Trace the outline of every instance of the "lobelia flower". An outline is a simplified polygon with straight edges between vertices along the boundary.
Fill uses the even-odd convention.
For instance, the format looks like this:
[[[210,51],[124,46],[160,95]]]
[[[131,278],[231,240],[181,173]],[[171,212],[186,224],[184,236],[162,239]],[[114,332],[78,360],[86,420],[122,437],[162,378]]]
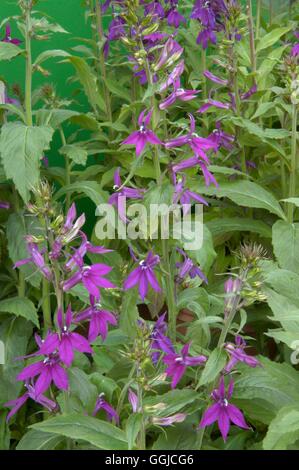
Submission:
[[[41,345],[39,353],[45,355],[49,355],[57,351],[60,359],[67,367],[70,367],[74,358],[74,352],[75,350],[80,352],[92,354],[93,352],[86,338],[70,329],[72,324],[73,317],[70,304],[66,312],[64,320],[61,308],[58,310],[57,317],[57,322],[60,330],[59,333],[50,333]]]
[[[92,414],[93,414],[94,417],[102,408],[105,412],[108,420],[110,421],[115,420],[116,423],[119,424],[119,417],[116,411],[104,398],[105,394],[101,393],[98,397],[94,410]]]
[[[0,209],[4,209],[6,210],[10,209],[11,206],[9,202],[4,201],[0,201]]]
[[[231,107],[232,106],[228,103],[223,103],[219,101],[211,99],[207,99],[209,100],[201,106],[197,112],[202,114],[212,107],[215,107],[219,109],[230,109]]]
[[[184,72],[184,62],[183,60],[178,63],[169,75],[167,79],[160,85],[159,91],[162,92],[166,90],[176,82]]]
[[[57,409],[57,404],[52,400],[41,394],[37,396],[34,386],[27,381],[24,385],[27,390],[23,395],[14,400],[10,400],[2,406],[12,408],[8,414],[6,418],[7,423],[11,419],[26,402],[29,398],[40,404],[46,408],[50,411],[53,411]]]
[[[293,57],[297,57],[299,54],[299,43],[298,43],[294,45],[291,50],[291,56]],[[299,31],[295,31],[297,32],[294,32],[295,37],[298,39],[299,39]]]
[[[124,282],[124,290],[127,290],[137,285],[139,286],[139,294],[142,300],[144,300],[148,292],[149,285],[157,292],[161,292],[161,289],[159,285],[153,268],[161,261],[158,255],[154,255],[152,251],[149,252],[147,256],[144,260],[139,261],[131,250],[131,255],[135,262],[139,263],[138,267],[133,270],[129,275]]]
[[[158,0],[153,0],[152,2],[146,5],[145,4],[144,12],[144,16],[152,15],[156,15],[158,18],[163,19],[165,16],[165,12],[162,6]],[[154,21],[154,18],[151,20]]]
[[[169,37],[171,38],[168,38],[163,48],[160,56],[157,63],[155,64],[154,69],[156,71],[160,70],[163,66],[167,64],[167,66],[169,66],[179,59],[182,54],[184,49],[180,46],[178,42],[173,39],[173,37]]]
[[[18,261],[14,264],[14,268],[19,268],[19,267],[29,263],[33,263],[45,278],[50,281],[52,278],[52,273],[50,269],[46,264],[43,255],[43,251],[39,251],[38,246],[36,243],[30,242],[28,243],[27,244],[27,250],[29,251],[30,257]]]
[[[192,279],[193,279],[197,276],[201,278],[207,285],[208,281],[207,278],[197,265],[193,262],[191,258],[188,257],[184,250],[177,248],[177,250],[184,258],[183,262],[176,263],[176,267],[180,270],[177,276],[177,282],[182,282],[188,275]]]
[[[5,37],[1,40],[2,42],[11,43],[17,45],[21,44],[22,41],[16,38],[12,38],[11,35],[11,29],[9,24],[7,24],[5,30]]]
[[[180,79],[177,80],[177,81],[173,83],[174,91],[163,101],[159,104],[159,109],[164,110],[176,102],[176,100],[184,101],[188,101],[192,100],[196,97],[199,92],[199,90],[186,90],[180,86]]]
[[[21,381],[27,381],[39,376],[35,383],[35,393],[37,397],[45,392],[50,386],[52,382],[55,384],[58,389],[63,390],[68,390],[68,378],[67,374],[65,370],[61,364],[59,355],[56,353],[48,355],[41,361],[31,364],[27,366],[17,375],[16,380]]]
[[[183,413],[177,413],[177,414],[167,417],[153,417],[152,422],[157,425],[160,426],[169,426],[175,423],[179,423],[184,421],[187,415]]]
[[[239,278],[234,279],[230,277],[225,283],[224,286],[225,293],[227,294],[224,301],[224,316],[226,317],[232,307],[232,304],[234,300],[235,295],[238,295],[239,292],[241,287],[241,282]]]
[[[185,188],[185,182],[186,178],[184,174],[176,183],[174,188],[173,201],[174,204],[180,203],[183,207],[183,214],[185,215],[189,212],[191,208],[191,204],[192,200],[205,205],[208,206],[208,204],[203,197],[196,193]]]
[[[227,392],[225,390],[224,378],[221,377],[218,389],[214,390],[211,395],[212,398],[215,403],[208,408],[204,413],[201,421],[199,425],[200,428],[204,428],[217,421],[219,429],[225,442],[229,431],[231,423],[232,423],[243,429],[250,429],[245,420],[241,411],[236,406],[229,403],[230,398],[232,397],[234,385],[233,380],[230,381]]]
[[[254,368],[261,365],[259,361],[254,357],[247,355],[245,351],[246,343],[244,339],[238,335],[235,339],[235,345],[231,343],[227,343],[225,346],[226,351],[230,354],[230,359],[224,370],[229,373],[234,367],[238,362],[242,362],[246,364],[250,367]]]
[[[156,365],[158,362],[163,352],[169,354],[175,353],[175,350],[170,339],[166,336],[165,336],[168,326],[165,321],[166,313],[162,314],[155,323],[150,336],[151,342],[151,348],[152,352],[151,356],[153,364]]]
[[[199,157],[195,156],[189,158],[171,166],[172,178],[175,184],[176,178],[176,174],[181,171],[189,168],[193,168],[197,166],[201,167],[205,181],[205,183],[208,187],[212,182],[217,188],[218,184],[215,178],[209,171],[205,163],[201,161],[200,161]],[[207,163],[209,163],[208,160],[207,158]]]
[[[140,126],[139,130],[134,132],[121,143],[127,145],[136,145],[136,156],[139,157],[147,143],[154,145],[163,145],[159,138],[155,135],[153,131],[147,128],[150,122],[152,114],[152,110],[146,114],[146,109],[139,115],[138,121],[138,125]]]
[[[251,96],[257,92],[257,84],[255,83],[247,92],[240,94],[241,101],[242,100],[246,100],[250,98]]]
[[[209,29],[204,29],[198,34],[196,42],[197,42],[197,44],[201,45],[204,50],[207,49],[209,42],[210,42],[215,45],[217,43],[217,39],[215,34],[213,30]]]
[[[214,141],[218,146],[218,150],[221,146],[222,147],[230,151],[230,150],[234,149],[232,144],[235,140],[234,136],[229,134],[222,130],[220,121],[216,121],[216,128],[209,136],[210,139]]]
[[[176,7],[173,7],[168,11],[167,16],[167,21],[169,26],[173,26],[178,29],[181,23],[186,23],[186,20],[184,16],[179,13]]]
[[[103,254],[108,253],[114,251],[101,246],[95,246],[89,242],[85,234],[80,231],[79,233],[81,237],[82,242],[79,248],[73,249],[73,253],[65,264],[65,268],[68,270],[72,270],[76,267],[83,267],[84,263],[84,257],[87,252],[95,254]]]
[[[213,141],[208,138],[199,137],[195,132],[195,120],[193,115],[189,114],[190,124],[190,130],[188,134],[180,136],[165,143],[165,147],[167,148],[180,147],[184,145],[189,145],[195,154],[198,160],[200,158],[207,163],[209,163],[209,161],[205,151],[211,149],[216,149],[217,145]]]
[[[214,74],[207,70],[206,69],[203,73],[205,77],[214,82],[215,83],[220,84],[226,86],[228,85],[228,80],[224,79],[222,79],[219,77],[214,75]]]
[[[116,192],[111,195],[108,201],[109,204],[114,205],[117,209],[120,219],[125,223],[129,221],[125,214],[126,206],[126,199],[142,199],[145,189],[136,189],[125,186],[122,186],[120,175],[120,168],[117,168],[114,174],[114,184],[113,188]]]
[[[139,410],[139,403],[138,396],[133,392],[131,388],[129,388],[128,393],[128,399],[132,407],[133,413],[137,413]]]
[[[76,238],[81,229],[85,222],[85,215],[84,213],[79,216],[75,222],[75,220],[77,216],[76,207],[74,203],[73,203],[68,211],[65,222],[63,228],[63,235],[62,240],[64,244],[70,243],[75,238]]]
[[[166,372],[167,376],[172,377],[172,381],[171,386],[172,389],[176,387],[179,382],[184,374],[188,366],[193,366],[200,365],[206,362],[207,358],[205,356],[201,355],[193,357],[189,356],[188,355],[190,347],[190,343],[188,343],[182,347],[181,354],[171,353],[164,356],[162,360],[167,365]]]
[[[108,31],[108,35],[105,37],[107,38],[103,48],[105,58],[107,58],[109,53],[110,47],[110,43],[115,40],[119,39],[125,35],[125,20],[120,16],[116,16],[118,17],[114,17],[110,23]]]
[[[100,298],[100,292],[99,287],[106,288],[115,288],[116,286],[110,281],[103,276],[107,275],[113,268],[107,265],[100,263],[98,263],[93,265],[80,267],[78,271],[73,274],[68,280],[64,281],[63,286],[63,290],[66,292],[76,285],[81,282],[89,293],[91,295],[98,299]]]
[[[108,331],[108,324],[115,326],[117,325],[117,321],[114,314],[109,311],[101,309],[99,305],[96,303],[96,299],[91,295],[90,300],[91,306],[84,310],[79,313],[76,317],[75,321],[80,322],[89,319],[90,321],[89,326],[88,341],[92,342],[100,335],[103,341],[106,339]]]

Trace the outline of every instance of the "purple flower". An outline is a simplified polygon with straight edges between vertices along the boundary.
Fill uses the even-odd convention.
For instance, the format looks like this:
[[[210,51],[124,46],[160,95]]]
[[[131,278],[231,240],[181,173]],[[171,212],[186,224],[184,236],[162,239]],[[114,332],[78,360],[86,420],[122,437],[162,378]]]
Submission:
[[[169,26],[173,26],[176,28],[178,28],[179,27],[181,23],[186,23],[186,19],[178,12],[177,8],[171,8],[167,14],[167,21]]]
[[[176,414],[171,416],[165,417],[153,417],[153,421],[152,419],[153,424],[155,424],[159,426],[169,426],[175,423],[179,423],[184,421],[187,415],[183,413],[178,413]]]
[[[206,69],[203,73],[205,77],[214,82],[215,83],[220,84],[226,86],[228,85],[228,80],[219,78],[219,77],[214,75],[214,74],[207,70]]]
[[[211,44],[216,44],[217,40],[216,36],[213,30],[211,29],[204,29],[198,34],[196,42],[198,43],[196,44],[201,44],[203,49],[207,49],[209,42],[213,43]]]
[[[175,204],[179,203],[183,205],[183,212],[185,216],[190,210],[191,208],[191,201],[193,200],[199,203],[203,204],[207,206],[208,204],[203,197],[202,197],[198,194],[185,188],[185,182],[186,178],[184,174],[184,176],[178,180],[174,187],[173,202]]]
[[[0,209],[4,209],[6,210],[10,209],[11,206],[9,202],[4,201],[0,201]]]
[[[21,381],[27,381],[39,376],[35,384],[35,394],[37,398],[46,391],[50,386],[53,381],[58,389],[63,390],[68,390],[68,379],[67,374],[65,370],[61,365],[59,356],[56,352],[48,356],[46,356],[44,360],[31,364],[27,366],[17,375],[16,380]]]
[[[80,231],[80,234],[82,242],[78,249],[73,249],[73,253],[70,257],[68,261],[66,262],[65,267],[67,270],[71,270],[77,267],[83,267],[84,263],[84,257],[87,252],[95,254],[103,254],[108,253],[114,251],[101,246],[95,246],[89,242],[85,234]],[[54,253],[51,253],[52,258]]]
[[[162,92],[166,90],[175,83],[177,82],[177,81],[183,73],[184,71],[184,60],[180,61],[178,65],[177,64],[169,75],[166,81],[161,84],[160,89],[159,87],[160,92]]]
[[[76,322],[80,322],[88,319],[90,320],[89,327],[88,341],[92,342],[100,335],[103,341],[106,339],[108,331],[108,323],[115,326],[117,325],[117,321],[114,314],[109,311],[101,309],[95,301],[96,300],[92,295],[90,299],[92,305],[79,313],[76,317]]]
[[[154,255],[152,251],[150,251],[145,259],[140,261],[138,267],[133,270],[129,275],[124,282],[124,289],[127,290],[139,284],[139,293],[142,300],[144,300],[147,294],[150,285],[156,292],[162,291],[159,285],[153,268],[161,261],[158,255]],[[138,260],[135,255],[131,251],[131,254],[136,263]]]
[[[165,15],[165,12],[162,6],[158,0],[153,0],[153,1],[145,6],[144,10],[144,14],[145,16],[152,15],[156,16],[161,19],[163,19]]]
[[[188,134],[178,137],[169,141],[165,143],[166,148],[180,147],[184,145],[189,145],[194,152],[196,157],[203,159],[207,163],[209,163],[208,157],[205,153],[206,150],[212,149],[216,149],[217,145],[211,140],[207,138],[199,137],[195,132],[195,120],[193,115],[189,114],[190,122],[190,130]]]
[[[233,380],[230,381],[227,392],[225,390],[224,378],[222,376],[219,384],[219,388],[214,390],[211,395],[212,398],[215,403],[208,408],[204,413],[201,421],[199,425],[200,428],[205,428],[218,420],[218,427],[225,442],[230,428],[230,423],[232,423],[243,429],[250,429],[246,422],[241,411],[235,406],[229,403],[229,401],[232,396],[234,385]]]
[[[133,413],[137,413],[139,409],[139,402],[138,397],[129,387],[128,394],[128,399],[132,407]]]
[[[134,132],[122,142],[123,144],[128,145],[128,144],[136,146],[136,156],[138,157],[142,152],[147,142],[153,145],[162,145],[162,143],[158,137],[154,133],[152,130],[147,129],[148,125],[149,125],[152,114],[152,110],[146,115],[146,109],[139,116],[138,121],[138,125],[140,126],[139,130]]]
[[[59,333],[50,333],[42,343],[39,353],[45,355],[49,355],[58,350],[60,360],[68,367],[70,367],[74,358],[74,350],[84,353],[92,354],[93,352],[86,338],[70,329],[71,327],[73,317],[70,305],[68,305],[64,320],[61,308],[58,310],[57,321],[60,331]]]
[[[136,189],[125,186],[122,186],[120,175],[120,168],[117,168],[114,174],[114,185],[113,189],[117,192],[115,192],[111,195],[108,201],[109,204],[114,205],[117,209],[120,218],[124,223],[129,222],[125,214],[126,208],[126,198],[131,199],[142,199],[145,189]]]
[[[167,376],[172,377],[171,387],[175,388],[178,383],[181,379],[185,372],[188,366],[193,366],[200,365],[206,362],[206,357],[202,355],[193,357],[189,356],[188,355],[190,347],[190,343],[188,343],[182,347],[181,354],[171,353],[164,356],[162,360],[167,365],[166,372]]]
[[[174,89],[174,91],[163,101],[159,104],[159,109],[164,110],[176,102],[176,100],[185,101],[189,101],[194,99],[199,92],[200,91],[194,90],[184,90],[184,89],[180,87],[180,80],[178,79],[177,81],[173,83]]]
[[[75,220],[77,216],[76,207],[74,203],[73,203],[68,211],[64,225],[63,230],[63,242],[66,243],[70,243],[78,234],[82,226],[84,225],[85,221],[85,215],[84,213],[82,214]]]
[[[11,29],[9,24],[6,25],[5,33],[5,37],[1,40],[2,42],[11,43],[17,45],[19,45],[22,41],[16,38],[12,38],[11,35]]]
[[[7,423],[18,411],[29,398],[32,399],[46,408],[50,411],[57,409],[57,405],[54,401],[41,394],[37,396],[34,386],[27,381],[25,384],[25,387],[27,390],[23,395],[18,398],[14,400],[9,401],[2,406],[7,407],[12,407],[11,411],[8,414],[6,419]]]
[[[201,278],[207,285],[208,281],[207,278],[197,265],[188,257],[184,250],[177,248],[177,250],[184,258],[183,262],[177,263],[176,262],[176,266],[179,270],[179,272],[177,276],[177,282],[182,282],[188,275],[192,279],[193,279],[197,276]]]
[[[163,48],[160,56],[158,60],[158,61],[154,67],[154,70],[157,71],[161,69],[165,64],[170,65],[174,63],[175,61],[179,59],[183,52],[183,48],[181,47],[177,41],[175,41],[171,36],[166,42]]]
[[[217,121],[216,124],[216,129],[209,136],[209,138],[215,142],[218,146],[218,148],[222,147],[230,151],[231,149],[232,151],[233,147],[232,143],[234,142],[235,138],[234,136],[229,134],[222,130],[221,126],[221,122]]]
[[[170,354],[175,353],[175,350],[170,339],[166,336],[165,336],[168,326],[165,321],[166,313],[165,313],[159,317],[155,324],[153,328],[150,336],[151,342],[151,347],[152,353],[151,355],[153,364],[156,365],[161,357],[161,353],[165,353]]]
[[[205,112],[212,107],[215,107],[219,109],[230,109],[231,105],[227,103],[223,103],[219,101],[211,99],[207,99],[209,100],[204,104],[201,107],[197,112],[199,113],[203,113]]]
[[[172,165],[171,170],[173,176],[173,180],[176,181],[176,177],[175,175],[179,172],[186,169],[195,167],[198,165],[201,169],[202,170],[206,185],[209,186],[212,182],[217,188],[218,184],[214,177],[209,171],[205,163],[201,161],[200,160],[197,156],[193,156],[174,165]],[[207,158],[207,162],[208,164],[208,160]]]
[[[299,43],[295,44],[292,48],[291,52],[291,56],[296,57],[299,55]],[[299,39],[299,30],[298,32],[294,32],[295,37],[298,39]]]
[[[231,372],[231,371],[238,362],[242,362],[246,364],[250,367],[254,368],[261,365],[259,361],[254,357],[247,355],[245,351],[246,343],[244,339],[240,336],[236,336],[235,341],[235,345],[231,343],[227,343],[225,346],[226,351],[230,354],[230,359],[224,370],[227,372]]]
[[[63,290],[66,292],[79,283],[82,282],[82,283],[89,293],[91,295],[98,299],[100,298],[100,292],[99,287],[106,288],[113,288],[117,287],[108,280],[104,278],[113,268],[104,264],[98,263],[91,266],[84,266],[81,268],[67,280],[63,284]]]
[[[96,415],[102,408],[105,412],[108,420],[110,421],[114,420],[118,425],[119,421],[119,417],[115,409],[103,398],[105,394],[101,393],[98,397],[93,413],[93,416],[97,416]]]
[[[46,264],[44,259],[43,254],[44,251],[39,251],[38,246],[36,243],[30,242],[27,244],[27,248],[31,256],[27,258],[20,260],[15,263],[14,267],[17,268],[24,265],[29,263],[33,263],[41,273],[46,279],[51,280],[52,278],[52,273],[50,269]]]
[[[251,96],[257,92],[257,84],[255,83],[248,91],[240,95],[241,100],[246,100],[250,98]]]

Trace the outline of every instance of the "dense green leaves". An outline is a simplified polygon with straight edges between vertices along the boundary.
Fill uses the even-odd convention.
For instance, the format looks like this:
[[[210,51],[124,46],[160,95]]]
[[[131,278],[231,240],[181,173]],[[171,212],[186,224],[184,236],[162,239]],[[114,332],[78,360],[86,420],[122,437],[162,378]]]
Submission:
[[[14,297],[0,301],[0,312],[5,312],[13,314],[17,316],[21,316],[35,324],[39,328],[39,322],[35,306],[28,298]]]
[[[276,416],[270,424],[267,434],[263,442],[263,446],[264,450],[286,450],[290,445],[295,443],[299,438],[299,403],[297,406],[291,405],[283,407],[277,414]]]
[[[290,224],[286,222],[282,221],[277,221],[273,227],[273,246],[275,255],[281,267],[288,270],[293,271],[299,274],[299,224]]]
[[[28,126],[18,122],[6,124],[2,127],[0,139],[0,151],[7,178],[11,178],[24,201],[28,203],[30,191],[35,188],[39,180],[39,164],[44,151],[49,148],[53,133],[53,129],[48,126],[42,126],[38,127]]]
[[[98,449],[107,450],[126,450],[128,447],[127,440],[124,432],[112,424],[87,416],[76,414],[69,414],[55,417],[31,426],[35,430],[67,437],[72,439],[76,442],[83,440],[89,442]]]

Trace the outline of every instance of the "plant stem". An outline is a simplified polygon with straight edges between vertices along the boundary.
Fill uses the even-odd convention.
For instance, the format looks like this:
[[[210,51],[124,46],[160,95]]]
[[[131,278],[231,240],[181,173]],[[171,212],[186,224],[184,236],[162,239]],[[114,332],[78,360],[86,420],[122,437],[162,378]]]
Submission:
[[[244,281],[245,282],[248,272],[248,268],[244,268],[241,272],[239,277],[240,283],[238,292],[236,292],[231,305],[231,309],[225,319],[225,321],[218,340],[217,348],[222,348],[226,340],[227,334],[228,334],[232,323],[238,310],[238,308],[241,298],[241,292]],[[205,429],[205,427],[200,429],[198,433],[197,444],[197,450],[201,450]],[[209,390],[210,394],[212,392],[218,379],[217,377],[213,383]]]
[[[43,278],[42,285],[42,293],[43,297],[42,306],[43,313],[44,327],[44,333],[46,336],[46,334],[52,327],[51,307],[50,296],[50,285],[49,281],[45,278]]]
[[[253,16],[252,11],[252,0],[248,0],[247,6],[248,22],[248,26],[250,37],[250,45],[251,63],[252,71],[255,75],[256,73],[256,65],[257,67],[256,60],[255,37],[254,32]],[[255,82],[255,77],[254,80]]]
[[[232,82],[236,105],[236,115],[241,118],[241,104],[239,88],[238,81],[238,66],[237,62],[236,53],[234,49],[232,47],[232,62],[233,60],[232,67],[233,71],[232,72]],[[241,148],[240,146],[241,156],[241,168],[243,173],[245,174],[247,173],[246,160],[245,150],[243,146]],[[240,135],[240,131],[238,127],[236,130],[236,141],[238,142]]]
[[[290,198],[296,196],[296,186],[298,158],[297,153],[297,121],[298,113],[296,104],[292,104],[292,126],[291,149],[291,168],[290,181],[289,196]],[[293,224],[294,210],[294,205],[290,203],[288,205],[288,221]]]
[[[100,2],[96,0],[95,3],[95,8],[96,26],[97,34],[99,39],[100,47],[98,47],[99,58],[99,62],[100,70],[103,81],[103,85],[105,104],[107,117],[110,122],[112,122],[112,118],[111,99],[109,90],[107,86],[107,77],[105,59],[103,49],[103,43],[105,39],[103,30],[102,15],[101,6]]]
[[[70,160],[68,156],[65,156],[65,185],[68,186],[71,184],[71,164]],[[66,141],[65,135],[62,127],[59,128],[62,144],[62,146],[66,146],[67,142]],[[71,194],[68,191],[66,194],[66,211],[69,209],[70,205],[71,198]]]
[[[259,38],[260,26],[261,21],[262,7],[262,0],[257,0],[256,9],[256,40],[260,39]]]
[[[138,384],[138,404],[142,418],[141,428],[138,437],[138,449],[141,450],[146,450],[146,434],[144,418],[143,401],[143,393],[141,384]]]
[[[174,284],[171,275],[171,270],[169,252],[169,244],[167,239],[162,240],[162,253],[164,265],[165,270],[167,274],[166,277],[166,294],[168,313],[169,336],[172,341],[175,341],[176,337],[176,321],[177,313],[175,301]],[[161,170],[158,151],[157,146],[154,146],[153,155],[153,160],[155,169],[156,181],[158,186],[161,186]],[[158,125],[157,106],[154,94],[152,94],[151,99],[151,106],[153,110],[153,130],[155,130]],[[153,79],[148,61],[149,60],[145,60],[145,65],[148,82],[151,87],[154,84]],[[144,51],[143,45],[141,41],[141,46]]]
[[[26,71],[25,94],[25,110],[26,122],[27,126],[32,126],[33,122],[32,117],[32,65],[31,42],[31,7],[28,5],[26,9],[25,28],[25,39],[26,61]]]
[[[206,69],[206,50],[204,49],[203,48],[201,53],[202,69],[202,93],[203,99],[207,99],[207,81],[205,75],[203,75],[203,73]]]

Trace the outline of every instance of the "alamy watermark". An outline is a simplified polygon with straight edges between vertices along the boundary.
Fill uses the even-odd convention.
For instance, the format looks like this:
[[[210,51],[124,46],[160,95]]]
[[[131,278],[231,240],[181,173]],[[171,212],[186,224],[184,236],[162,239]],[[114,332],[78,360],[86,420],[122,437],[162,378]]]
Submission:
[[[127,207],[125,195],[118,198],[117,208],[110,204],[101,204],[97,206],[96,214],[99,218],[95,228],[95,232],[97,237],[102,240],[107,239],[113,240],[118,239],[128,240],[147,239],[158,239],[163,240],[172,239],[181,241],[185,249],[190,251],[201,249],[203,242],[203,204],[197,204],[193,205],[187,204],[180,205],[176,204],[169,205],[165,204],[150,204],[147,206],[141,203],[135,203],[131,204]]]

